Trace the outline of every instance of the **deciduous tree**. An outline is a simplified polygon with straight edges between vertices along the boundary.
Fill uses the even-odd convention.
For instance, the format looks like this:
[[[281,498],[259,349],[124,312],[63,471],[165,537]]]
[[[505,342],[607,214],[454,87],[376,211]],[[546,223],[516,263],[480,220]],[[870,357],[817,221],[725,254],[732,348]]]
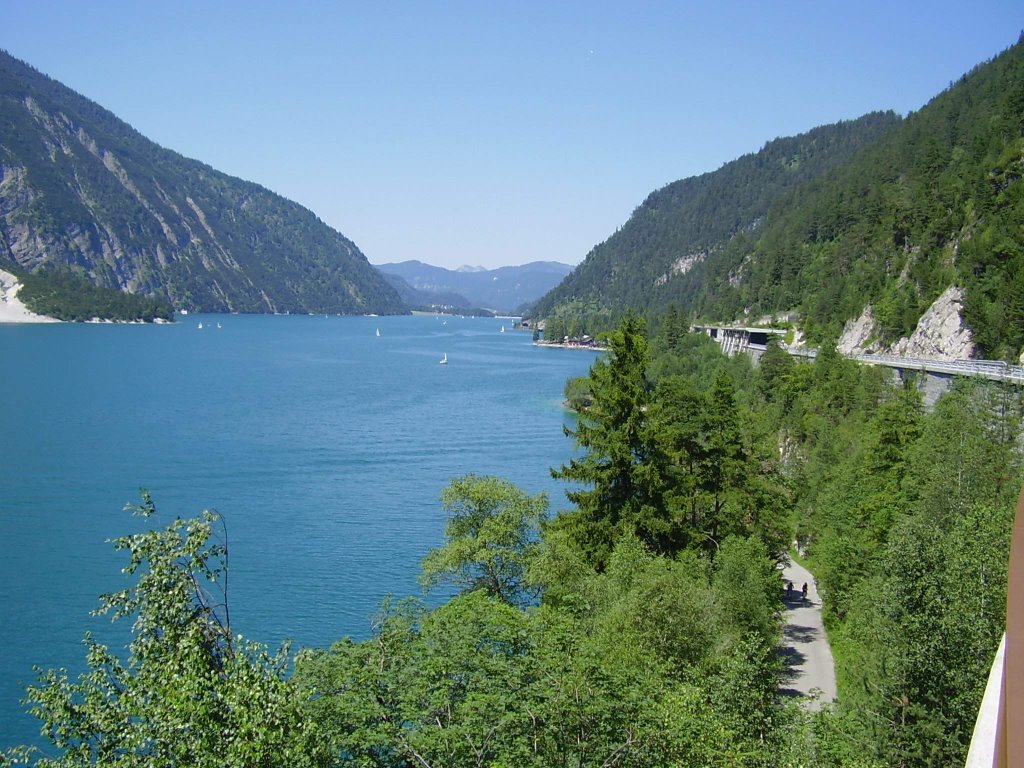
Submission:
[[[126,661],[86,634],[88,671],[72,682],[65,670],[42,671],[27,695],[32,710],[43,722],[43,731],[59,752],[59,757],[43,756],[30,749],[6,755],[7,762],[24,762],[43,768],[104,765],[131,768],[290,766],[329,765],[329,756],[314,726],[300,713],[298,689],[286,679],[287,647],[271,656],[264,647],[232,634],[227,603],[227,547],[214,533],[220,518],[210,511],[195,519],[176,519],[164,528],[115,539],[114,546],[130,556],[124,572],[135,579],[133,586],[104,596],[97,612],[117,619],[135,617]],[[148,520],[157,512],[151,498],[144,492],[142,504],[130,509]]]
[[[482,589],[502,602],[514,605],[528,604],[536,598],[536,590],[525,583],[526,570],[537,549],[541,524],[547,514],[548,500],[544,492],[532,497],[508,481],[492,476],[478,476],[470,474],[452,481],[442,493],[442,503],[449,515],[445,533],[446,541],[443,546],[431,550],[423,560],[421,582],[428,588],[445,582],[467,591]]]

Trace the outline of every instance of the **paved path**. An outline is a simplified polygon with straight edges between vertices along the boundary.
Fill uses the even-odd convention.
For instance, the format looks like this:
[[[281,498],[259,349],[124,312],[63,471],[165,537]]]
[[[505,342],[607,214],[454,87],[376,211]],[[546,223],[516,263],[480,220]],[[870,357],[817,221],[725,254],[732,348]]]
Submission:
[[[808,696],[816,692],[818,696],[805,702],[808,709],[817,710],[825,703],[832,701],[836,695],[834,661],[822,621],[821,604],[813,577],[806,569],[790,560],[783,572],[783,579],[792,583],[793,591],[784,598],[785,607],[782,645],[780,652],[789,668],[783,677],[782,694],[790,696]],[[807,598],[802,597],[801,588],[806,583],[808,587]]]

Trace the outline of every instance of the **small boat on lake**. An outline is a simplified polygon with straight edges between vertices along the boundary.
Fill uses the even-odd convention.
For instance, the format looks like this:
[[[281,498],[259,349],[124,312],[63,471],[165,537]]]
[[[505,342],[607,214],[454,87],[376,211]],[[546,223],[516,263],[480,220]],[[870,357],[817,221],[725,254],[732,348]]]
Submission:
[[[381,336],[380,330],[378,327],[376,330],[376,336],[379,337]]]
[[[203,323],[201,322],[199,322],[197,326],[198,329],[203,329]]]
[[[448,363],[447,355],[448,354],[444,353],[442,359],[438,362],[442,365],[447,365]]]

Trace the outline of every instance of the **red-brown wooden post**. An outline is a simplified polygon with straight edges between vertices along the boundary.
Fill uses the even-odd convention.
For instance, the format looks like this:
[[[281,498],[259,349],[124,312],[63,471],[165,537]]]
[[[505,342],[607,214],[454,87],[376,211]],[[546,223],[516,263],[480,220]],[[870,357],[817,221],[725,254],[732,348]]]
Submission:
[[[1000,768],[1009,768],[1013,766],[1024,766],[1024,488],[1017,505],[1011,545],[1007,592],[1006,643],[1001,709],[997,733],[996,765]]]

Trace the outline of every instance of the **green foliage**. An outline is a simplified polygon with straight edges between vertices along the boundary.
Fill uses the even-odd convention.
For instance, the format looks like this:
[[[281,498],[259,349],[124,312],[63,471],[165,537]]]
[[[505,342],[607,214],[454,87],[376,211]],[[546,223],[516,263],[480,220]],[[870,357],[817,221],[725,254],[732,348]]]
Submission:
[[[640,319],[628,313],[621,327],[611,334],[609,359],[596,361],[589,378],[591,404],[579,417],[576,429],[566,431],[585,452],[552,475],[584,484],[584,488],[567,492],[577,509],[555,520],[556,527],[565,527],[590,563],[602,568],[619,535],[632,532],[658,553],[670,554],[689,548],[703,548],[712,555],[725,536],[758,533],[769,545],[773,556],[782,557],[789,540],[784,520],[785,490],[775,467],[764,456],[765,449],[744,420],[731,376],[725,366],[714,369],[706,392],[699,391],[686,376],[663,374],[675,368],[665,363],[656,369],[664,376],[654,388],[648,380],[648,349]],[[675,357],[690,344],[680,339],[676,350],[662,357]],[[720,353],[705,346],[715,364],[721,359]]]
[[[817,574],[831,636],[839,646],[839,704],[797,726],[788,748],[792,763],[835,766],[882,765],[924,766],[962,763],[992,656],[1004,627],[1006,565],[1015,496],[1024,481],[1020,436],[1024,398],[1017,387],[978,380],[961,381],[928,412],[914,381],[894,388],[885,372],[845,360],[826,344],[814,362],[799,362],[770,346],[753,377],[735,362],[715,358],[703,337],[681,338],[675,351],[664,344],[649,369],[658,375],[649,414],[665,425],[654,442],[677,461],[668,465],[674,505],[708,492],[709,479],[700,475],[700,456],[716,443],[702,434],[702,422],[714,412],[704,398],[713,390],[721,407],[718,450],[729,444],[730,424],[739,423],[738,466],[762,468],[753,474],[778,492],[768,498],[754,494],[739,519],[768,510],[777,525],[792,514],[792,526],[808,553]],[[757,594],[777,588],[775,574],[746,569],[754,539],[726,538],[714,559],[712,587],[719,603],[717,641],[743,634],[744,628],[773,625],[771,611]],[[749,485],[736,481],[724,484],[731,500],[742,501]],[[736,385],[730,389],[723,371],[728,369]],[[742,451],[757,460],[742,462]]]
[[[578,413],[590,407],[593,403],[590,387],[590,381],[588,377],[571,377],[566,381],[563,392],[565,400],[569,408]]]
[[[777,625],[779,605],[778,598],[780,583],[774,560],[770,558],[765,546],[756,536],[744,539],[733,536],[723,542],[715,562],[715,570],[713,583],[722,605],[724,625],[738,636],[751,633],[770,640]]]
[[[634,538],[621,541],[607,574],[592,574],[585,591],[592,596],[591,609],[577,614],[546,606],[524,612],[477,591],[461,595],[432,613],[413,603],[385,606],[372,639],[359,643],[344,640],[327,651],[304,652],[297,662],[296,680],[308,691],[309,714],[325,728],[341,765],[362,766],[680,766],[715,764],[750,766],[772,764],[764,747],[780,743],[783,711],[777,699],[774,655],[751,636],[717,653],[714,634],[716,604],[704,568],[652,556]],[[644,599],[654,599],[645,612]]]
[[[384,611],[375,639],[360,644],[338,643],[328,652],[309,652],[298,659],[297,678],[316,694],[310,706],[315,719],[327,725],[342,766],[466,766],[635,765],[657,735],[655,710],[646,699],[657,686],[603,668],[567,619],[547,611],[528,615],[476,591],[459,597],[429,615],[408,605]]]
[[[759,362],[758,369],[759,379],[758,384],[760,396],[768,403],[781,403],[785,406],[790,405],[795,396],[793,377],[793,371],[796,364],[793,359],[780,345],[776,336],[770,336],[766,348]]]
[[[862,411],[864,396],[832,362],[833,374],[823,374],[795,403],[791,414],[799,413],[801,398],[845,407],[847,414],[822,430],[804,433],[805,468],[819,477],[800,490],[811,554],[816,564],[831,630],[843,647],[839,711],[821,727],[830,765],[853,764],[853,754],[884,764],[918,766],[962,763],[993,654],[1004,627],[1006,568],[1015,492],[1021,487],[1021,392],[1003,385],[981,381],[961,381],[927,413],[914,387],[881,391],[874,406]]]
[[[18,295],[28,308],[35,313],[68,321],[84,321],[96,318],[104,320],[153,322],[158,319],[170,322],[174,319],[173,309],[165,299],[137,296],[114,289],[94,285],[84,278],[69,270],[57,269],[44,269],[34,273],[18,271],[18,277],[23,286]]]
[[[88,672],[73,682],[64,670],[44,671],[27,693],[32,712],[43,721],[43,731],[61,755],[56,759],[28,751],[7,754],[6,761],[31,763],[39,768],[100,765],[121,766],[311,766],[328,764],[316,728],[300,714],[298,689],[286,680],[287,647],[271,657],[264,647],[232,634],[225,593],[216,588],[226,582],[227,548],[215,538],[216,515],[208,512],[192,520],[176,519],[165,528],[115,539],[114,547],[130,555],[124,572],[136,579],[132,587],[102,596],[98,614],[110,614],[114,619],[133,618],[132,638],[126,662],[86,634]],[[156,512],[152,500],[144,492],[142,504],[130,510],[148,519]]]
[[[561,305],[549,314],[540,314],[533,308],[529,314],[537,318],[545,318],[544,339],[550,342],[561,342],[565,337],[578,338],[586,334],[596,339],[605,335],[619,325],[624,316],[623,312],[610,311],[597,300],[582,301],[572,300]]]
[[[683,553],[676,560],[654,555],[634,535],[625,535],[617,543],[604,574],[591,574],[578,585],[581,599],[576,605],[581,619],[591,623],[591,634],[606,656],[619,664],[640,667],[654,663],[672,678],[682,680],[696,667],[711,660],[722,648],[720,638],[720,603],[710,583],[709,563],[694,553]]]
[[[551,473],[555,477],[588,484],[593,488],[570,491],[567,495],[577,506],[577,511],[560,519],[577,531],[574,535],[591,562],[601,565],[609,555],[619,531],[632,529],[648,536],[657,534],[647,524],[658,512],[651,507],[658,502],[650,493],[656,480],[652,476],[648,447],[645,441],[645,410],[650,396],[645,376],[648,357],[643,321],[631,314],[611,337],[608,359],[595,361],[590,373],[591,407],[579,415],[576,430],[564,429],[586,453]]]
[[[429,552],[423,560],[421,582],[427,588],[443,583],[455,585],[465,591],[482,590],[492,597],[513,605],[525,605],[536,600],[536,591],[525,583],[526,571],[537,550],[540,527],[547,513],[548,501],[545,493],[531,497],[509,482],[496,477],[468,475],[452,481],[441,494],[442,504],[448,514],[444,545]]]

